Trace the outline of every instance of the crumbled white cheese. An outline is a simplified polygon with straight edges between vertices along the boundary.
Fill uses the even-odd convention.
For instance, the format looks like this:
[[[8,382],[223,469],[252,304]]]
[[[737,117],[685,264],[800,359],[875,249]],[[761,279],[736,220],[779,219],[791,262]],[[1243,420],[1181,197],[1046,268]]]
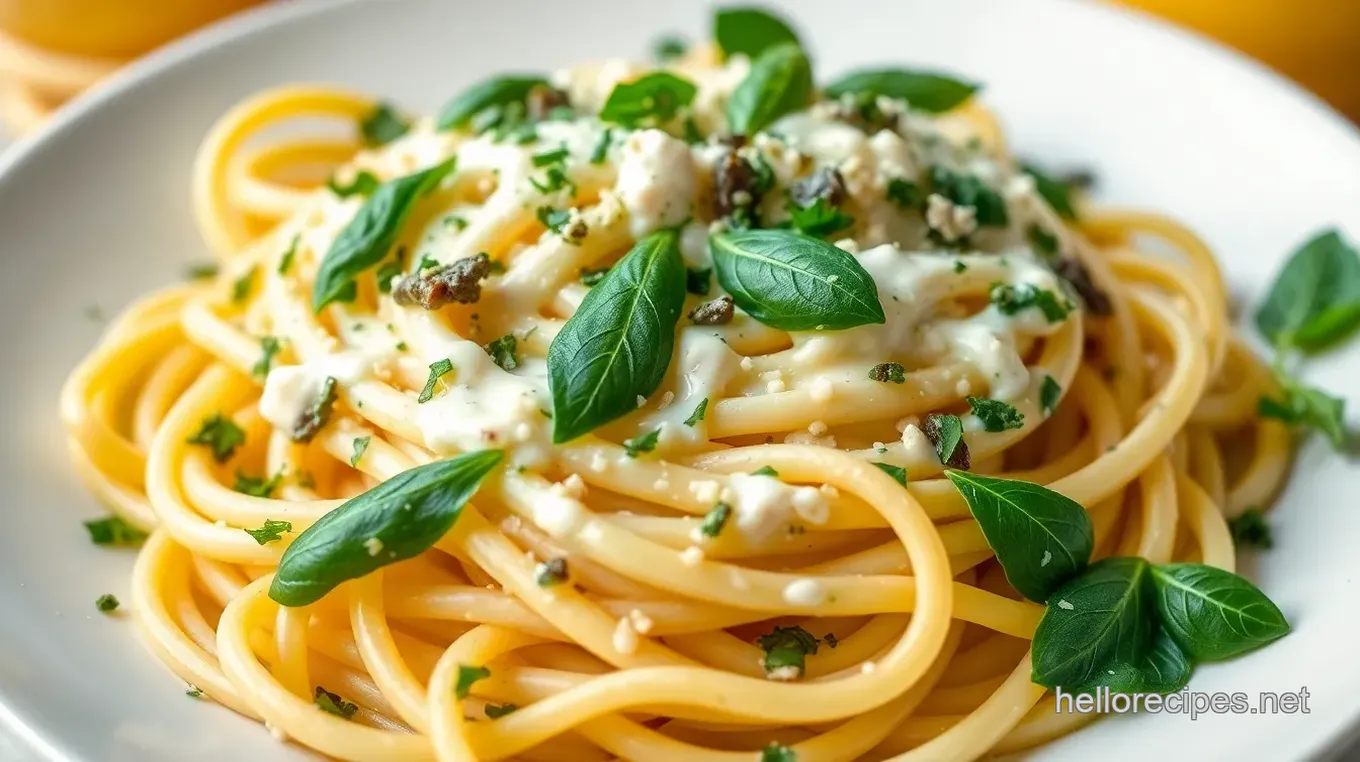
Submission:
[[[743,371],[749,371],[753,369],[753,363],[752,358],[748,357],[742,357],[740,362],[740,366]]]
[[[810,524],[824,524],[829,514],[829,508],[818,488],[804,486],[792,487],[771,476],[738,474],[728,476],[731,491],[730,502],[733,508],[735,526],[752,541],[759,542],[769,538],[788,525],[795,514]]]
[[[823,421],[815,420],[808,425],[808,432],[815,436],[822,436],[828,431],[828,426]]]
[[[957,205],[938,193],[932,193],[927,200],[926,220],[928,225],[940,234],[945,241],[952,242],[961,240],[977,230],[976,207]]]
[[[652,629],[654,625],[653,620],[638,609],[633,609],[629,611],[628,617],[633,629],[638,633],[644,635],[648,634]]]
[[[612,644],[616,652],[623,655],[631,655],[637,652],[639,644],[638,634],[629,617],[622,617],[618,621],[612,637]]]
[[[827,600],[827,593],[817,580],[810,578],[801,578],[787,584],[783,591],[783,598],[786,603],[796,606],[819,606]]]
[[[630,233],[634,239],[640,239],[657,230],[678,225],[689,217],[697,185],[696,172],[688,145],[660,130],[648,129],[632,132],[624,143],[615,191],[630,215]]]
[[[794,665],[784,665],[771,670],[766,670],[766,675],[767,679],[774,681],[786,682],[796,680],[802,676],[803,672],[800,668]]]
[[[382,540],[376,537],[372,537],[364,541],[363,544],[369,556],[375,557],[382,551],[384,546]]]
[[[809,388],[809,395],[812,400],[816,402],[826,402],[830,400],[833,395],[833,386],[831,381],[827,378],[823,376],[815,379]]]
[[[691,482],[689,486],[690,492],[696,499],[702,503],[709,503],[716,502],[720,490],[720,486],[718,482],[709,480]]]
[[[688,567],[697,567],[705,560],[705,552],[699,546],[688,546],[685,550],[680,553],[680,560],[682,564]]]

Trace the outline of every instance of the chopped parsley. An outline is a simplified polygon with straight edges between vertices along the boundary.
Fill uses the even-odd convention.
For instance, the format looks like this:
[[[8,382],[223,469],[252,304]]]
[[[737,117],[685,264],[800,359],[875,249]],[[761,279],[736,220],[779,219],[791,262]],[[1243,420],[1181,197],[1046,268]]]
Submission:
[[[589,161],[592,165],[598,165],[603,163],[612,140],[612,128],[606,128],[600,135],[598,140],[592,150]]]
[[[958,274],[965,272],[968,269],[967,264],[960,260],[955,260],[953,267],[955,273]]]
[[[371,436],[356,437],[353,441],[353,453],[349,461],[351,466],[357,468],[357,464],[364,454],[371,442]]]
[[[552,166],[547,169],[546,175],[542,182],[532,177],[528,178],[530,183],[540,194],[548,195],[569,187],[574,191],[575,186],[561,166]]]
[[[460,232],[466,229],[469,223],[466,219],[458,215],[450,214],[442,218],[441,222],[446,227],[452,227],[455,231]]]
[[[1060,242],[1057,236],[1045,230],[1038,225],[1031,225],[1027,232],[1027,237],[1035,252],[1049,258],[1054,257],[1059,253]]]
[[[557,585],[567,582],[569,578],[569,572],[567,560],[561,557],[557,557],[548,560],[536,567],[535,580],[538,587],[548,587]]]
[[[768,677],[781,680],[791,680],[802,676],[804,672],[806,655],[816,654],[820,640],[801,627],[775,627],[772,632],[761,636],[757,639],[757,644],[766,654],[762,663]]]
[[[118,608],[120,604],[118,599],[113,594],[102,594],[96,601],[97,610],[103,613],[108,613],[112,612]]]
[[[752,472],[752,475],[761,476],[766,476],[775,478],[779,478],[779,474],[775,469],[770,466],[766,465]]]
[[[186,270],[187,277],[191,280],[203,280],[215,278],[219,272],[219,265],[215,263],[206,263],[189,266]]]
[[[261,546],[281,540],[283,534],[292,532],[292,526],[291,522],[266,519],[259,529],[242,529],[249,535]]]
[[[519,362],[516,356],[517,340],[513,334],[507,334],[487,344],[484,348],[498,366],[504,370],[511,371],[519,367]]]
[[[234,491],[254,497],[269,498],[284,478],[282,472],[270,478],[258,477],[252,477],[237,469],[235,476]]]
[[[1046,417],[1052,414],[1059,402],[1062,394],[1062,389],[1055,379],[1050,375],[1046,375],[1040,389],[1040,401],[1042,413]]]
[[[652,45],[653,58],[658,62],[668,62],[682,57],[687,53],[689,45],[684,39],[673,35],[667,35],[655,40]]]
[[[706,397],[700,401],[691,414],[684,422],[685,425],[692,427],[705,419],[707,407],[710,399]]]
[[[894,178],[889,181],[886,191],[886,198],[903,210],[917,210],[923,207],[925,199],[919,187],[916,183],[900,178]]]
[[[963,428],[961,420],[956,414],[932,414],[927,416],[927,418],[921,429],[936,451],[941,463],[950,467],[967,471],[970,467],[970,455],[967,445],[963,439]]]
[[[325,380],[319,394],[312,404],[297,421],[291,434],[291,438],[296,442],[310,442],[329,421],[337,396],[337,379],[328,376]]]
[[[491,671],[484,666],[469,666],[460,664],[455,689],[455,694],[458,699],[466,699],[470,694],[473,683],[491,677]]]
[[[422,404],[431,400],[434,396],[437,384],[442,377],[452,372],[454,368],[450,360],[446,359],[436,361],[429,366],[429,376],[425,385],[418,397],[418,403]]]
[[[631,458],[636,458],[642,453],[652,452],[658,443],[661,429],[659,428],[639,436],[625,440],[623,444],[627,456]]]
[[[536,213],[539,221],[547,228],[556,234],[563,235],[564,228],[571,221],[572,215],[570,210],[555,209],[554,207],[544,206],[538,208]]]
[[[722,532],[732,514],[732,508],[727,502],[719,502],[706,514],[700,527],[700,531],[705,537],[715,538]]]
[[[887,383],[888,382],[899,384],[905,383],[906,379],[904,366],[899,363],[893,362],[887,362],[875,366],[869,370],[867,377],[871,380]]]
[[[403,269],[400,261],[389,261],[380,265],[375,274],[378,289],[380,293],[386,294],[391,293],[393,280],[403,275]]]
[[[873,465],[877,467],[898,482],[903,487],[907,487],[907,472],[905,468],[882,462],[874,462]]]
[[[1270,526],[1267,522],[1263,513],[1259,508],[1249,508],[1240,515],[1229,520],[1229,529],[1235,544],[1240,547],[1252,547],[1266,549],[1273,547],[1273,538]]]
[[[788,208],[792,224],[798,231],[814,237],[827,238],[851,226],[854,222],[854,218],[845,214],[822,198],[817,198],[809,206],[801,207],[791,204]]]
[[[944,167],[936,165],[930,170],[930,184],[933,192],[939,194],[956,205],[973,207],[976,211],[976,220],[979,226],[1005,227],[1009,221],[1005,203],[999,193],[989,187],[979,178],[973,175],[956,173]]]
[[[276,272],[280,275],[286,275],[290,269],[294,260],[300,239],[300,235],[294,235],[287,250],[282,255]]]
[[[252,375],[259,378],[265,378],[270,371],[275,357],[281,349],[281,344],[278,338],[273,336],[263,336],[260,340],[262,351],[261,357],[252,368]]]
[[[486,717],[490,719],[497,719],[513,712],[519,707],[511,702],[503,705],[498,705],[487,703],[484,708]]]
[[[253,288],[254,280],[258,267],[254,265],[233,283],[232,301],[238,304],[245,301],[250,295]]]
[[[201,688],[190,683],[184,694],[190,698],[199,699],[203,699],[204,694]]]
[[[702,296],[708,296],[711,290],[712,268],[696,268],[686,267],[686,289],[689,293]]]
[[[762,750],[761,755],[760,762],[797,762],[797,754],[792,748],[775,743],[771,743]]]
[[[532,155],[531,159],[533,166],[540,168],[563,163],[570,155],[569,149],[564,145],[560,145],[558,148]]]
[[[403,136],[410,130],[411,122],[389,103],[380,102],[358,122],[359,131],[365,145],[369,147],[377,147],[385,145]]]
[[[992,433],[1013,429],[1023,428],[1024,422],[1024,415],[1013,406],[1005,402],[998,400],[967,396],[966,400],[972,412],[983,424],[985,430]]]
[[[147,538],[148,534],[130,524],[124,518],[114,515],[105,518],[83,522],[93,544],[103,546],[138,546]]]
[[[323,711],[347,720],[352,719],[359,708],[356,704],[346,701],[339,695],[328,691],[321,686],[316,686],[314,692],[314,702]]]
[[[228,417],[216,413],[203,420],[199,431],[186,440],[188,444],[204,445],[211,449],[215,460],[220,464],[229,460],[237,448],[245,442],[245,432]]]
[[[823,636],[822,640],[829,648],[835,649],[839,644],[839,640],[833,633],[829,632]]]
[[[1072,305],[1049,290],[1041,289],[1029,284],[1010,285],[997,283],[993,286],[990,295],[990,300],[1002,315],[1013,315],[1025,309],[1033,307],[1041,310],[1048,322],[1055,323],[1064,320],[1072,309]]]

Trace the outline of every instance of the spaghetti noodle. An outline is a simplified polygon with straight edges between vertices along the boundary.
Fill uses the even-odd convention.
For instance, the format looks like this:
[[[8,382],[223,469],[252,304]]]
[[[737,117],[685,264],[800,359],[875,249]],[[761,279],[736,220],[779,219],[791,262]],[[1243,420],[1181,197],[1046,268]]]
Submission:
[[[697,49],[667,68],[697,88],[688,105],[645,124],[602,121],[619,83],[639,82],[648,69],[620,61],[571,69],[466,127],[406,118],[364,96],[314,87],[281,87],[236,106],[208,135],[194,171],[195,215],[223,273],[147,297],[121,315],[67,384],[61,408],[78,468],[122,519],[151,533],[135,564],[131,612],[151,651],[184,680],[283,738],[344,760],[539,760],[968,759],[1031,747],[1073,730],[1089,718],[1055,713],[1051,695],[1031,682],[1028,643],[1044,610],[1011,589],[976,521],[942,472],[948,458],[929,415],[956,412],[972,471],[1043,483],[1089,509],[1097,554],[1198,561],[1232,571],[1235,552],[1225,519],[1270,502],[1289,469],[1290,438],[1283,422],[1256,417],[1256,403],[1275,381],[1229,326],[1225,286],[1212,254],[1191,232],[1160,216],[1079,206],[1079,222],[1061,216],[1010,156],[992,116],[971,100],[933,114],[892,98],[831,98],[791,112],[744,140],[727,139],[724,113],[754,69],[748,57]],[[692,280],[664,378],[626,414],[559,442],[547,359],[556,337],[627,251],[669,229]],[[487,447],[506,455],[430,551],[351,580],[308,606],[280,606],[268,593],[285,548],[331,510],[412,468]],[[756,320],[714,267],[713,242],[742,224],[821,230],[876,283],[884,320],[839,330],[784,330]],[[323,262],[379,189],[453,158],[453,169],[418,198],[379,262],[352,278],[349,297],[312,309]],[[368,139],[258,138],[293,119],[371,120],[380,114],[402,135]],[[295,426],[326,382],[337,396],[305,442]],[[990,401],[1019,424],[994,427],[973,400]],[[776,640],[795,629],[815,638],[811,649]],[[783,671],[772,665],[777,648],[803,649]],[[432,303],[436,274],[456,296]]]

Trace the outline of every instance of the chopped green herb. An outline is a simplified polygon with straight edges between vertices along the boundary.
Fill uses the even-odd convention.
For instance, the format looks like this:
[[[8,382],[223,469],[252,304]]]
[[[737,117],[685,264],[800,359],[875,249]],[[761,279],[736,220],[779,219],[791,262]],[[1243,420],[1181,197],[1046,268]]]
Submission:
[[[380,102],[359,121],[359,132],[366,146],[371,147],[383,146],[403,136],[410,130],[411,122],[390,104],[385,102]]]
[[[466,219],[458,215],[449,214],[442,219],[442,223],[447,227],[452,227],[455,231],[460,232],[466,229],[469,224]]]
[[[868,373],[868,379],[880,382],[902,384],[906,381],[905,369],[900,363],[892,362],[887,362],[874,366]]]
[[[968,268],[966,264],[962,261],[956,260],[954,263],[953,269],[956,274],[965,272]]]
[[[215,263],[207,263],[203,264],[192,265],[186,269],[186,275],[191,280],[203,280],[215,278],[219,272],[219,265]]]
[[[446,359],[436,361],[429,366],[429,376],[425,385],[418,398],[418,403],[422,404],[429,401],[433,398],[438,381],[445,375],[452,372],[454,368],[450,360]]]
[[[873,462],[874,465],[897,481],[901,486],[906,487],[908,479],[907,472],[905,468],[882,462]]]
[[[558,148],[535,154],[531,158],[533,166],[540,168],[563,163],[570,156],[570,152],[566,145],[560,145]]]
[[[1337,450],[1345,445],[1345,400],[1299,382],[1280,372],[1277,377],[1281,384],[1284,397],[1283,401],[1268,397],[1261,398],[1258,407],[1259,416],[1278,419],[1291,424],[1315,429],[1325,434]]]
[[[102,613],[109,613],[118,608],[120,604],[118,599],[113,594],[104,594],[99,597],[96,602],[97,609]]]
[[[779,680],[792,680],[800,677],[804,674],[806,656],[817,653],[819,640],[803,628],[795,627],[775,627],[772,632],[761,636],[757,639],[757,644],[766,654],[762,663],[768,678]]]
[[[535,580],[538,587],[548,587],[566,583],[569,578],[569,570],[567,560],[561,556],[547,560],[536,568]]]
[[[732,508],[727,502],[719,502],[706,514],[699,530],[704,536],[712,538],[719,536],[730,518],[732,513]]]
[[[281,540],[283,534],[292,532],[292,526],[291,522],[266,519],[259,529],[242,529],[249,535],[261,546]]]
[[[963,429],[961,419],[955,414],[930,414],[921,428],[923,433],[932,444],[941,462],[947,466],[967,471],[970,467],[970,453],[963,439]]]
[[[1047,175],[1030,164],[1022,164],[1020,169],[1034,179],[1036,190],[1041,197],[1062,217],[1069,220],[1074,220],[1078,217],[1070,195],[1071,189],[1067,183],[1055,179]]]
[[[294,235],[289,246],[280,259],[277,271],[278,275],[286,275],[290,269],[294,260],[300,239],[300,235]]]
[[[1055,257],[1059,252],[1060,243],[1057,236],[1045,230],[1035,223],[1029,226],[1027,233],[1028,239],[1035,252],[1045,257]]]
[[[797,762],[797,754],[792,748],[775,743],[771,743],[762,750],[760,762]]]
[[[363,456],[371,442],[371,436],[356,437],[353,441],[353,453],[349,461],[351,466],[356,468],[359,461]]]
[[[537,209],[537,217],[540,222],[554,233],[559,235],[563,235],[564,228],[571,221],[572,215],[570,210],[564,210],[546,206],[542,206]]]
[[[312,404],[295,423],[291,436],[294,442],[310,442],[321,430],[329,420],[337,397],[337,379],[327,376],[317,397]]]
[[[976,220],[979,226],[1005,227],[1009,221],[1004,199],[975,175],[956,173],[944,167],[936,165],[930,169],[930,182],[932,190],[957,205],[973,207],[976,211]]]
[[[791,204],[788,208],[793,226],[802,233],[816,237],[827,238],[853,225],[854,218],[845,214],[822,198],[816,198],[811,205],[801,207]]]
[[[683,423],[687,426],[693,427],[699,422],[705,420],[707,406],[710,399],[706,397],[700,401],[691,414]]]
[[[634,81],[616,85],[607,100],[599,116],[601,121],[615,123],[632,129],[649,124],[657,125],[665,123],[674,118],[680,110],[691,103],[697,90],[692,83],[670,72],[653,72]]]
[[[262,350],[261,357],[252,368],[252,375],[259,378],[265,378],[271,369],[275,357],[281,349],[281,344],[278,338],[271,336],[263,336],[260,341]]]
[[[1054,378],[1050,375],[1046,375],[1044,380],[1040,389],[1040,401],[1042,413],[1046,417],[1050,416],[1057,406],[1061,398],[1062,390],[1060,386]]]
[[[598,165],[603,163],[606,157],[612,138],[612,128],[606,128],[600,135],[592,151],[588,161],[593,165]]]
[[[828,632],[827,634],[823,636],[822,641],[826,643],[827,646],[834,649],[839,646],[839,641],[833,633]]]
[[[642,453],[652,452],[655,448],[659,440],[660,432],[660,427],[654,430],[639,436],[625,440],[623,444],[628,457],[633,458],[637,457]]]
[[[254,265],[233,283],[232,301],[238,304],[245,301],[250,295],[253,288],[254,280],[258,267]]]
[[[484,666],[469,666],[460,664],[455,689],[455,694],[458,699],[466,699],[470,694],[473,683],[491,677],[491,671]]]
[[[379,267],[376,273],[377,286],[380,293],[387,294],[391,292],[393,285],[393,281],[403,275],[403,269],[400,261],[391,261],[383,264]]]
[[[371,196],[381,184],[380,180],[373,174],[367,171],[358,171],[351,182],[343,186],[333,177],[327,180],[326,186],[333,194],[342,199],[357,195],[365,197]]]
[[[1240,515],[1229,520],[1229,528],[1235,544],[1241,547],[1253,547],[1267,549],[1273,547],[1273,538],[1270,526],[1267,522],[1263,512],[1258,508],[1249,508]]]
[[[186,440],[189,444],[205,445],[211,448],[215,460],[220,463],[226,462],[240,445],[245,443],[245,433],[229,418],[225,417],[218,412],[203,420],[199,431]]]
[[[185,695],[191,698],[198,699],[202,699],[204,695],[203,691],[197,686],[190,684],[188,688],[185,692]]]
[[[322,710],[330,714],[349,720],[356,714],[359,706],[345,700],[339,695],[328,691],[320,686],[316,686],[314,692],[314,702]]]
[[[664,63],[684,56],[688,50],[688,43],[682,38],[672,35],[667,35],[655,40],[652,45],[653,60]]]
[[[511,702],[503,705],[498,705],[487,703],[484,708],[485,714],[489,719],[497,719],[513,712],[519,707]]]
[[[901,178],[892,178],[887,185],[886,197],[901,209],[906,210],[919,210],[923,208],[925,203],[925,198],[917,184]]]
[[[93,544],[103,546],[138,546],[148,537],[147,533],[135,527],[119,516],[112,515],[105,518],[83,522]]]
[[[686,288],[688,292],[696,295],[705,296],[709,295],[711,291],[712,268],[698,268],[686,267]]]
[[[542,182],[530,176],[529,182],[539,193],[545,195],[555,193],[565,188],[575,189],[575,185],[560,166],[553,166],[548,169]]]
[[[683,119],[684,138],[685,142],[691,145],[697,145],[705,143],[706,139],[692,115],[688,115]]]
[[[741,54],[754,58],[769,48],[782,43],[799,44],[798,37],[789,24],[774,14],[757,7],[719,7],[715,13],[713,24],[714,39],[725,57]]]
[[[969,396],[966,400],[972,412],[983,424],[986,431],[995,433],[1011,429],[1023,428],[1024,422],[1024,415],[1013,406],[1003,401]]]
[[[990,300],[1002,315],[1013,315],[1025,309],[1033,307],[1041,310],[1048,322],[1055,323],[1064,320],[1072,310],[1072,305],[1049,290],[1038,288],[1030,284],[1021,283],[1017,285],[997,284],[991,289]]]
[[[282,472],[270,478],[252,477],[238,469],[235,474],[236,479],[233,487],[234,491],[254,497],[268,498],[283,480]]]
[[[513,334],[508,334],[485,345],[485,350],[499,367],[507,371],[512,371],[520,365],[516,356],[517,340]]]
[[[779,474],[775,469],[770,466],[766,465],[752,472],[752,475],[761,476],[766,476],[775,478],[779,478]]]

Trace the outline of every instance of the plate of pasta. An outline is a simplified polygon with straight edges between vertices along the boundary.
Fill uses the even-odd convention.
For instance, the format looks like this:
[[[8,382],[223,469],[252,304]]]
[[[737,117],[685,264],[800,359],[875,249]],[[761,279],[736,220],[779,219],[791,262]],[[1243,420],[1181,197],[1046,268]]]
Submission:
[[[1039,0],[640,8],[623,0],[591,0],[540,18],[513,4],[470,11],[433,0],[288,3],[236,17],[139,62],[0,160],[6,357],[8,530],[0,541],[0,721],[17,753],[41,759],[708,760],[767,762],[1113,757],[1298,759],[1334,750],[1355,723],[1360,666],[1336,656],[1349,646],[1357,479],[1345,407],[1360,369],[1360,136],[1338,116],[1270,73],[1191,36],[1103,6]]]

